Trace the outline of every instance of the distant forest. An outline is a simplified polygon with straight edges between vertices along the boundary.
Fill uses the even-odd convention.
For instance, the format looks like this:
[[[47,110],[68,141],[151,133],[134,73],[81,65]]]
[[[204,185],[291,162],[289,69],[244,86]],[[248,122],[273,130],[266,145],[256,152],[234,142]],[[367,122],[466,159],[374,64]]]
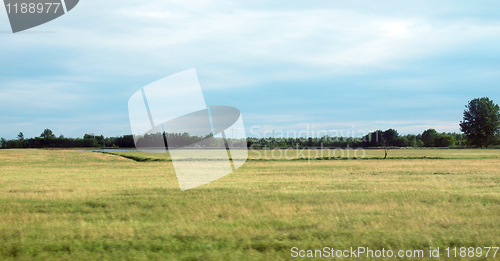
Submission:
[[[247,147],[254,148],[305,148],[312,147],[317,148],[321,147],[326,148],[365,147],[365,148],[380,147],[468,147],[465,134],[453,133],[439,133],[434,129],[425,130],[422,134],[415,135],[411,134],[405,135],[399,135],[397,131],[393,129],[389,129],[384,131],[380,130],[375,131],[368,134],[363,137],[338,137],[324,136],[320,138],[315,138],[311,137],[277,138],[270,137],[264,138],[247,138],[246,143]],[[56,137],[50,129],[45,129],[39,137],[25,138],[21,131],[16,139],[8,140],[1,138],[0,148],[135,148],[134,139],[132,135],[126,135],[118,137],[105,137],[102,135],[86,134],[81,138],[69,138],[62,135]],[[176,147],[188,146],[194,143],[198,143],[198,147],[219,147],[224,144],[222,139],[213,138],[211,142],[200,142],[211,136],[202,137],[196,136],[191,136],[187,133],[165,133],[166,140],[175,141]],[[138,141],[148,147],[154,147],[158,142],[152,142],[158,139],[158,134],[163,140],[164,138],[161,133],[142,136]],[[228,143],[243,147],[245,141],[227,138]],[[171,145],[175,142],[169,142]]]
[[[312,147],[336,148],[357,147],[363,147],[367,148],[376,147],[467,147],[466,135],[457,133],[439,133],[434,129],[425,130],[422,134],[417,134],[399,135],[397,131],[393,129],[389,129],[385,131],[379,130],[370,133],[362,137],[338,137],[324,136],[320,138],[315,138],[311,137],[307,138],[247,138],[247,143],[248,147],[288,148],[289,147],[295,148]]]

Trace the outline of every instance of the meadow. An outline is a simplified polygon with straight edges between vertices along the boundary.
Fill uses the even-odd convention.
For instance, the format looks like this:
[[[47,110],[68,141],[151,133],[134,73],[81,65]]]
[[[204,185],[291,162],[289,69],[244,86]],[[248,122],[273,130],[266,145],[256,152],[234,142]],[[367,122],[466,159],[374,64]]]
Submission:
[[[289,158],[268,159],[262,156],[273,151],[250,151],[249,160],[235,172],[207,185],[181,192],[168,154],[147,153],[134,151],[106,153],[85,151],[21,149],[0,150],[0,259],[5,260],[233,260],[294,260],[292,249],[345,249],[363,247],[375,250],[424,250],[424,257],[392,257],[393,260],[499,260],[500,250],[493,258],[493,250],[484,258],[486,250],[478,257],[464,257],[446,256],[446,247],[500,247],[500,150],[438,149],[390,149],[388,159],[382,160],[384,150],[366,150],[364,159],[324,160],[328,149],[308,160],[294,150],[280,151]],[[430,247],[440,250],[440,258],[429,257]],[[385,259],[360,256],[360,260]]]

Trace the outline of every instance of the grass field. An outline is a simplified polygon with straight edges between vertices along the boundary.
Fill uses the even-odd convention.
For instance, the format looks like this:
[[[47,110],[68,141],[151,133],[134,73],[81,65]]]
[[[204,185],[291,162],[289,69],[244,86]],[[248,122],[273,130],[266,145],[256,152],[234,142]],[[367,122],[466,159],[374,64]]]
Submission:
[[[424,250],[424,258],[390,258],[394,260],[484,260],[477,257],[446,257],[446,247],[500,247],[500,150],[402,149],[389,151],[389,159],[382,160],[382,150],[367,150],[364,160],[266,160],[257,154],[265,151],[251,151],[249,161],[234,173],[201,187],[181,192],[168,154],[147,154],[140,152],[116,152],[139,159],[160,159],[140,162],[116,155],[85,151],[45,150],[0,150],[0,259],[113,260],[159,259],[164,260],[292,260],[291,247],[307,250],[327,247],[342,249],[365,247],[375,250]],[[441,249],[441,258],[428,258],[429,247]],[[287,151],[290,158],[303,158],[294,151]],[[500,250],[493,259],[491,250],[487,260],[500,260]],[[359,260],[379,259],[363,257]]]
[[[248,156],[249,161],[286,161],[299,159],[304,160],[328,159],[332,160],[359,159],[384,159],[384,149],[290,149],[269,149],[265,150],[249,149]],[[500,149],[445,149],[441,148],[427,149],[419,149],[405,148],[401,149],[390,149],[388,153],[388,159],[500,159]],[[168,152],[163,153],[153,152],[131,151],[111,151],[106,153],[124,156],[139,161],[172,161]],[[186,155],[190,155],[188,152]]]

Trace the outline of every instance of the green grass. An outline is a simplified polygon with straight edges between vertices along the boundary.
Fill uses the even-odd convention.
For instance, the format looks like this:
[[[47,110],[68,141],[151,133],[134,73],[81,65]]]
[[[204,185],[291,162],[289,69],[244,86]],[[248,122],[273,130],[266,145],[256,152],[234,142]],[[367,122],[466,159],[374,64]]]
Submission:
[[[179,190],[172,163],[168,161],[137,161],[114,155],[84,151],[44,150],[0,150],[0,259],[41,260],[147,259],[172,260],[292,260],[290,248],[295,247],[302,249],[321,249],[326,246],[338,249],[363,246],[372,249],[425,249],[426,257],[430,248],[500,246],[500,150],[481,150],[409,149],[389,151],[389,156],[397,159],[336,160],[250,161],[233,173],[207,185],[183,192]],[[138,152],[124,152],[139,158],[158,157],[167,160],[168,154],[151,155]],[[367,157],[382,157],[384,151],[367,149]],[[431,260],[457,260],[444,257],[445,252],[441,250],[441,258],[427,258]],[[250,159],[256,159],[255,152],[250,152]],[[459,258],[463,260],[478,260],[478,258]],[[424,156],[441,159],[423,159]]]
[[[263,150],[251,149],[248,151],[249,161],[272,161],[306,160],[327,159],[333,160],[338,159],[382,159],[384,156],[384,149],[300,149],[296,150],[292,149],[273,149]],[[451,149],[439,148],[415,149],[398,148],[396,149],[390,149],[388,153],[388,159],[500,159],[500,150],[494,149]],[[138,161],[163,161],[170,162],[171,158],[168,152],[163,153],[135,151],[108,151],[103,153],[117,155]]]

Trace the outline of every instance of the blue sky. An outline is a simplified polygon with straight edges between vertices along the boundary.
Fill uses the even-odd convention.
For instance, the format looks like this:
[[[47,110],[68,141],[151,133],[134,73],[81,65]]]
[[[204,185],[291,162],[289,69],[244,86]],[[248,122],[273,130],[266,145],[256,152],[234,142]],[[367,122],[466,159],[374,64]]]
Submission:
[[[16,34],[11,33],[6,11],[0,9],[0,137],[13,138],[21,131],[28,137],[37,136],[47,127],[59,135],[81,137],[85,132],[110,136],[130,134],[127,103],[130,96],[142,87],[163,77],[196,67],[207,105],[228,105],[240,108],[249,136],[258,136],[268,130],[285,131],[323,130],[344,135],[357,135],[378,129],[396,128],[400,133],[419,133],[428,128],[434,128],[441,132],[458,132],[464,106],[472,98],[487,96],[500,104],[500,3],[493,1],[475,2],[465,1],[306,1],[192,1],[82,0],[75,8],[64,16],[38,27]]]

